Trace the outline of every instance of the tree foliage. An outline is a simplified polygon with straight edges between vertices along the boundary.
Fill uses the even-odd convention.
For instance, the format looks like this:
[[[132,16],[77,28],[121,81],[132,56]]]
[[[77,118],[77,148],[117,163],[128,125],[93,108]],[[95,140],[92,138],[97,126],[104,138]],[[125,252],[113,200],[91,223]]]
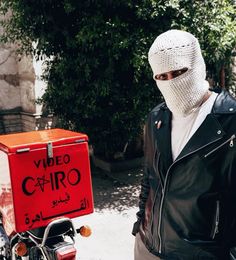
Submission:
[[[147,53],[150,46],[157,35],[171,28],[185,29],[196,35],[199,39],[207,62],[208,68],[218,81],[219,69],[223,66],[229,66],[233,48],[236,44],[236,33],[235,8],[232,1],[228,0],[195,1],[191,0],[165,0],[154,1],[150,0],[134,1],[88,0],[84,1],[72,0],[2,0],[0,9],[4,15],[11,10],[12,14],[8,20],[4,20],[5,33],[1,39],[13,42],[18,42],[23,53],[33,53],[39,58],[43,55],[50,57],[44,76],[49,85],[43,98],[43,103],[47,108],[52,110],[59,119],[63,127],[86,132],[95,148],[95,152],[110,158],[114,157],[114,152],[123,151],[127,143],[131,143],[141,134],[146,114],[161,98],[153,80],[147,59]],[[37,48],[32,47],[32,42],[36,42]]]

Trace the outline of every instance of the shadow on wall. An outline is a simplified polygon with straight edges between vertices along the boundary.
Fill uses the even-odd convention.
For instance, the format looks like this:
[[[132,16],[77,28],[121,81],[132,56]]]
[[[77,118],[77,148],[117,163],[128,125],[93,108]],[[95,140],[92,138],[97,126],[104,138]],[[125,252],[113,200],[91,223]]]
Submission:
[[[2,115],[0,115],[0,134],[5,134],[6,132],[5,127],[4,120]]]
[[[94,206],[96,211],[102,211],[105,209],[111,209],[116,211],[121,212],[132,207],[138,207],[138,200],[140,192],[140,183],[143,176],[143,172],[142,168],[134,169],[128,171],[112,173],[107,173],[96,168],[92,167],[92,178],[94,198]]]

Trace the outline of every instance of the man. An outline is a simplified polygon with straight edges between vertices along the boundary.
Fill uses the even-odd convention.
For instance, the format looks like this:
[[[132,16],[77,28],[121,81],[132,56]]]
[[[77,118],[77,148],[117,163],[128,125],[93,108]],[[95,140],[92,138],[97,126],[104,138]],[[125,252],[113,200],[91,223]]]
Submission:
[[[133,233],[136,237],[135,246],[135,260],[177,259],[181,260],[202,259],[222,260],[229,259],[229,252],[234,243],[236,220],[235,200],[236,162],[236,100],[225,91],[218,93],[209,90],[209,86],[206,80],[206,70],[198,40],[188,32],[176,30],[169,30],[156,38],[149,51],[148,56],[149,62],[153,72],[153,77],[166,102],[154,108],[149,115],[145,130],[145,143],[144,147],[145,155],[145,175],[142,182],[139,206],[138,219],[133,228]]]

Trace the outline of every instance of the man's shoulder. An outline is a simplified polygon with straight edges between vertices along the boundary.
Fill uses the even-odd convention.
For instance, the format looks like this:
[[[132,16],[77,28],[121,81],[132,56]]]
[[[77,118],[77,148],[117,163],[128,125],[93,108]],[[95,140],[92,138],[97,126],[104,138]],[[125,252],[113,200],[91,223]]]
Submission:
[[[165,102],[163,102],[159,104],[153,108],[150,112],[152,115],[154,113],[155,114],[159,112],[161,110],[163,110],[168,109]]]
[[[163,102],[161,103],[156,106],[148,113],[147,118],[147,122],[149,122],[149,123],[153,121],[154,122],[162,117],[163,114],[162,113],[167,110],[169,111],[169,109],[167,107],[165,102]]]
[[[214,113],[236,113],[236,98],[226,90],[222,90],[219,94],[215,101],[213,108]]]

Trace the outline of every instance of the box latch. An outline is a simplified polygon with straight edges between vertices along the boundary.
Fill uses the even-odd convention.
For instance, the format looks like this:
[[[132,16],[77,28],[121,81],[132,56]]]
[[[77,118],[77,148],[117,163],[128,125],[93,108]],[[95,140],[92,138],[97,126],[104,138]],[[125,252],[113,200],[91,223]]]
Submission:
[[[51,142],[50,142],[48,143],[47,144],[47,157],[49,158],[53,158],[53,146]]]

